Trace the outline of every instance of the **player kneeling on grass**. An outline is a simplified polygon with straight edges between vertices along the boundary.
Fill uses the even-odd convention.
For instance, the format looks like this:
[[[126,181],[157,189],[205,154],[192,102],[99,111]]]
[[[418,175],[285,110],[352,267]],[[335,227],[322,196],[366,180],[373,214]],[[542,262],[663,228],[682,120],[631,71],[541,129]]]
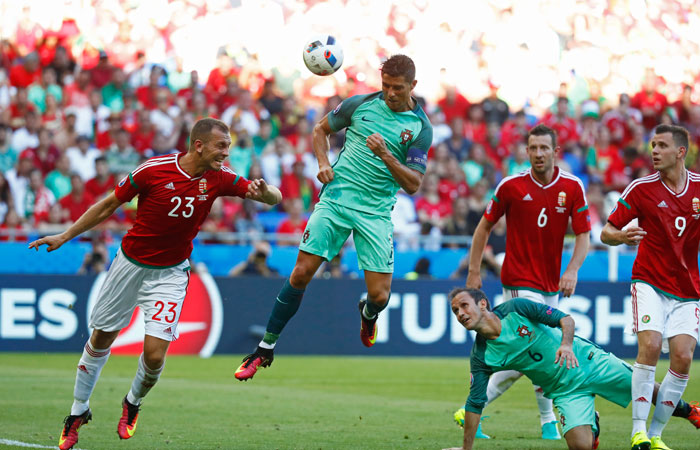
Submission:
[[[62,450],[71,449],[78,442],[78,429],[92,418],[89,399],[110,353],[110,348],[121,329],[128,325],[136,305],[144,311],[145,333],[143,352],[138,361],[137,371],[130,390],[122,401],[122,413],[117,430],[120,439],[129,439],[135,432],[141,400],[157,382],[163,370],[168,345],[178,337],[177,327],[189,280],[189,257],[193,247],[192,242],[217,196],[235,196],[247,198],[272,205],[281,202],[280,191],[261,179],[250,181],[236,174],[222,163],[228,157],[231,140],[228,127],[219,120],[207,118],[198,121],[191,130],[189,152],[152,158],[139,166],[120,182],[113,193],[94,205],[63,233],[45,237],[31,243],[28,248],[38,248],[46,243],[49,252],[56,250],[66,242],[104,221],[122,204],[139,195],[136,222],[123,239],[121,247],[107,274],[90,318],[90,327],[94,329],[78,364],[72,409],[65,419],[58,446]]]
[[[456,288],[449,295],[452,310],[458,320],[466,329],[475,331],[477,335],[471,354],[471,370],[472,384],[465,408],[463,449],[472,449],[481,413],[487,399],[486,393],[489,377],[495,372],[505,370],[518,370],[543,389],[545,396],[552,399],[559,412],[564,436],[570,449],[597,449],[600,430],[597,413],[594,409],[594,396],[598,395],[625,408],[631,401],[632,368],[628,364],[589,341],[574,336],[575,323],[572,317],[556,309],[520,297],[491,309],[488,298],[480,289]],[[680,400],[673,414],[688,419],[696,428],[700,428],[700,408]]]

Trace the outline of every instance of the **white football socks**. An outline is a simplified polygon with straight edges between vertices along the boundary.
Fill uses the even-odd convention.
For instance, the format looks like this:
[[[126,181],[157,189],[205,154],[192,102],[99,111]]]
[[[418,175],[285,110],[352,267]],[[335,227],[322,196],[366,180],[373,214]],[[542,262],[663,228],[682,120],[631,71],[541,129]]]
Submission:
[[[554,414],[553,409],[553,401],[550,399],[545,397],[542,389],[538,386],[534,386],[536,399],[540,414],[541,425],[552,422],[557,420]]]
[[[101,371],[108,359],[110,354],[109,348],[105,349],[93,349],[89,339],[85,346],[78,365],[74,390],[74,401],[71,410],[71,415],[80,415],[89,409],[89,400],[99,377]]]
[[[647,431],[646,425],[652,402],[653,397],[656,367],[642,364],[634,362],[631,385],[632,403],[632,418],[633,426],[632,435],[640,431]]]
[[[669,369],[660,386],[657,396],[657,400],[651,424],[649,428],[649,436],[660,436],[663,430],[676,407],[688,383],[688,374],[680,374]]]
[[[131,389],[127,395],[127,401],[133,405],[139,405],[141,401],[157,382],[164,368],[164,363],[159,369],[150,369],[145,363],[143,353],[139,356],[137,371],[134,379],[132,383]]]
[[[519,379],[523,374],[514,370],[505,370],[493,373],[490,378],[487,387],[487,402],[485,406],[489,404],[502,395],[507,390],[511,387],[513,383]]]

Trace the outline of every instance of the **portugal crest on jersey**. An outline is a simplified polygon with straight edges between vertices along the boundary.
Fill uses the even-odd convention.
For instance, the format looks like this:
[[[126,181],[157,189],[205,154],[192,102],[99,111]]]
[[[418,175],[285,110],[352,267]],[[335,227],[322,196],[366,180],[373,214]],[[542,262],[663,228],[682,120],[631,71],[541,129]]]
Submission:
[[[401,140],[401,144],[405,145],[413,139],[413,135],[412,131],[408,129],[404,129],[401,133],[400,136]]]
[[[205,194],[207,191],[207,180],[204,178],[202,178],[199,182],[199,183],[198,187],[201,194]]]

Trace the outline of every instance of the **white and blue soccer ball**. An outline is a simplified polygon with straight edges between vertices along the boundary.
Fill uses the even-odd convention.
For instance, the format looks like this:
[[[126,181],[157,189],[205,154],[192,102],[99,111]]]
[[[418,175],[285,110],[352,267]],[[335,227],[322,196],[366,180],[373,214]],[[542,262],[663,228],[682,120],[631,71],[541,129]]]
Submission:
[[[304,63],[309,70],[316,75],[325,76],[335,73],[341,66],[343,62],[343,51],[334,36],[323,34],[312,37],[308,41],[304,47],[303,54]]]

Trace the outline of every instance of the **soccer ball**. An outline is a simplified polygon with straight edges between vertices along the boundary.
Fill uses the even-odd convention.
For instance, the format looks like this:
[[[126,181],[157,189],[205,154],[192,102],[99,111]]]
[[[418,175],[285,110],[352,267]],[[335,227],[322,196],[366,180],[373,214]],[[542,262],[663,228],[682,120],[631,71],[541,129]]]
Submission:
[[[320,35],[312,37],[305,46],[303,52],[303,57],[306,67],[312,72],[317,75],[324,76],[332,74],[340,68],[343,62],[343,50],[334,37],[330,35]]]

